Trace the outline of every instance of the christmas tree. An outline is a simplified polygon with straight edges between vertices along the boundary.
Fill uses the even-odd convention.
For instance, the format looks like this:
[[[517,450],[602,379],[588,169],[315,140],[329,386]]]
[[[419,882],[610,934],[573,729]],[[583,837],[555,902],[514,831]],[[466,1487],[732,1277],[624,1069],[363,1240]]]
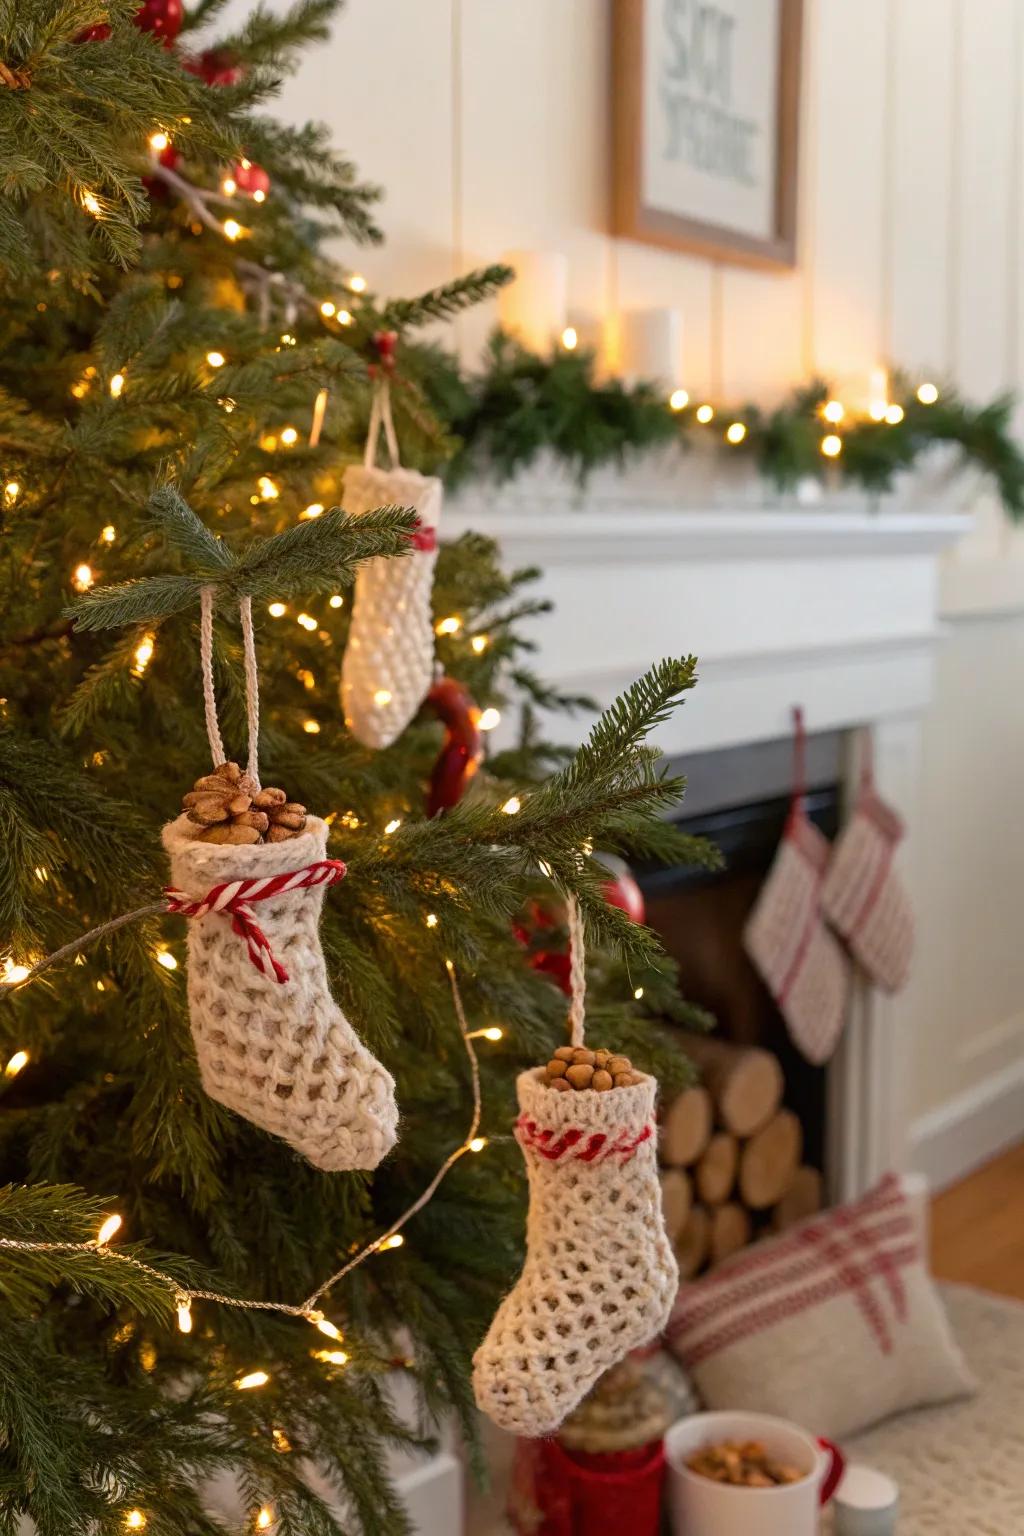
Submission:
[[[508,275],[496,267],[411,299],[383,300],[329,253],[332,242],[376,242],[375,198],[317,127],[287,128],[260,111],[305,44],[325,37],[336,0],[302,0],[282,16],[259,10],[232,36],[211,35],[222,1],[24,0],[0,8],[0,327],[0,598],[0,968],[0,1301],[0,1531],[81,1532],[403,1532],[409,1525],[384,1469],[390,1447],[425,1444],[450,1412],[474,1435],[468,1361],[521,1254],[524,1180],[510,1136],[513,1076],[565,1040],[565,997],[553,979],[566,897],[578,902],[589,940],[590,1030],[649,1068],[684,1073],[653,1021],[687,1016],[653,934],[606,900],[608,873],[593,850],[697,860],[706,851],[663,821],[682,785],[663,773],[645,737],[694,682],[693,661],[660,663],[607,713],[575,756],[544,743],[533,711],[573,703],[534,677],[517,625],[536,610],[528,571],[506,576],[485,536],[441,542],[431,595],[442,690],[384,750],[370,750],[345,726],[338,691],[357,572],[414,559],[422,526],[407,506],[385,506],[354,517],[338,510],[342,481],[386,395],[405,463],[436,470],[458,449],[431,385],[439,354],[421,331],[493,291]],[[395,1077],[401,1134],[379,1171],[326,1172],[207,1093],[200,1081],[185,985],[187,916],[168,916],[160,832],[185,794],[196,834],[288,847],[315,809],[348,873],[325,903],[321,935],[332,990],[358,1042]],[[477,729],[518,709],[519,742],[476,763]],[[268,790],[236,770],[224,791],[210,771],[221,758],[244,760],[248,738]],[[416,1389],[418,1422],[397,1416],[388,1386],[400,1374]],[[207,1486],[220,1477],[237,1487],[237,1514],[217,1513]],[[78,936],[129,913],[135,918],[81,947]],[[261,713],[254,721],[252,641],[257,649]],[[483,1121],[472,1114],[477,1056]]]

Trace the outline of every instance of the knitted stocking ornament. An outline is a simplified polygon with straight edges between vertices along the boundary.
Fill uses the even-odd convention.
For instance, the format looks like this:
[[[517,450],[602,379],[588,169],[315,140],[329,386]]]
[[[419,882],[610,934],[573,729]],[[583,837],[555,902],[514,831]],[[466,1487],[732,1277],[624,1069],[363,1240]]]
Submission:
[[[330,994],[318,932],[324,885],[297,885],[259,901],[257,884],[251,897],[268,953],[288,977],[282,982],[255,962],[251,943],[224,909],[191,916],[188,926],[188,997],[192,1032],[204,1090],[214,1099],[285,1141],[321,1170],[373,1170],[396,1142],[397,1116],[393,1079],[358,1039]],[[285,842],[238,846],[195,841],[196,827],[185,815],[165,826],[162,840],[170,857],[173,886],[193,903],[202,904],[211,891],[227,882],[252,881],[261,884],[326,859],[326,823],[310,816],[304,833]]]
[[[347,512],[359,516],[377,507],[396,505],[415,509],[420,523],[412,538],[412,552],[399,558],[378,558],[363,563],[356,577],[353,613],[342,670],[341,699],[347,726],[364,745],[379,750],[396,740],[417,711],[431,685],[434,654],[431,596],[442,496],[441,481],[398,467],[398,450],[385,387],[376,394],[364,465],[345,469],[342,503]],[[381,425],[385,429],[394,468],[386,471],[372,466]]]
[[[803,795],[803,717],[797,718],[795,793],[780,846],[744,931],[744,945],[785,1019],[791,1037],[808,1061],[822,1065],[833,1054],[845,1023],[849,975],[848,959],[824,922],[821,904],[822,887],[830,856],[830,843],[806,816]]]
[[[543,1068],[523,1072],[517,1080],[519,1111],[514,1133],[525,1158],[529,1187],[527,1257],[519,1280],[501,1305],[474,1359],[473,1382],[477,1404],[500,1427],[528,1437],[551,1435],[606,1370],[663,1329],[678,1290],[678,1269],[663,1223],[656,1157],[655,1104],[657,1084],[652,1077],[634,1073],[632,1086],[610,1086],[556,1091]],[[574,957],[574,1005],[581,1004],[582,936],[569,911]],[[573,1039],[582,1041],[582,1017]]]
[[[867,764],[852,818],[837,839],[821,893],[823,906],[828,918],[872,980],[888,991],[900,990],[908,978],[914,939],[913,915],[906,889],[893,865],[893,857],[904,830],[899,815],[879,798],[874,786],[872,768]]]

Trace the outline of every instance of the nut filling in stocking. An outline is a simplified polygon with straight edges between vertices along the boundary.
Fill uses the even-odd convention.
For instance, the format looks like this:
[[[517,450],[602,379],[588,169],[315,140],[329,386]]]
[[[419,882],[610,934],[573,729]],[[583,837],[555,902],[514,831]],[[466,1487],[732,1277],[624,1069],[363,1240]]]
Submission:
[[[164,827],[163,843],[170,856],[176,908],[188,914],[188,998],[192,1030],[204,1089],[211,1097],[287,1143],[324,1171],[374,1169],[395,1143],[398,1117],[392,1077],[359,1041],[330,993],[318,931],[325,885],[314,883],[326,852],[327,826],[321,819],[305,817],[303,831],[278,841],[259,842],[262,832],[242,820],[236,836],[252,833],[258,841],[213,842],[188,813]],[[258,950],[229,909],[206,901],[219,887],[235,894],[237,882],[249,883],[263,948]]]
[[[526,1071],[517,1080],[519,1115],[514,1131],[525,1159],[529,1183],[527,1259],[515,1287],[503,1301],[474,1359],[473,1387],[478,1405],[500,1427],[531,1438],[551,1434],[605,1371],[664,1328],[678,1289],[678,1270],[663,1224],[656,1162],[655,1079],[629,1071],[632,1081],[600,1088],[554,1088],[549,1068]]]

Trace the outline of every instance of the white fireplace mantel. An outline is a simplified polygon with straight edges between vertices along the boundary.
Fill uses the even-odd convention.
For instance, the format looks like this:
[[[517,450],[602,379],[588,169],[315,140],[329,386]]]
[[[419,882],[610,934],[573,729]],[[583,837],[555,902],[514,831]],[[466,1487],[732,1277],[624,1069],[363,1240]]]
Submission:
[[[529,633],[537,648],[531,661],[542,678],[605,707],[656,659],[693,653],[699,658],[699,685],[658,731],[657,744],[685,765],[686,755],[788,736],[793,704],[803,705],[809,731],[848,732],[848,788],[863,733],[870,732],[878,786],[907,822],[909,838],[901,859],[913,902],[922,878],[915,865],[915,823],[919,803],[921,722],[932,695],[934,655],[941,638],[941,556],[971,528],[971,518],[957,510],[684,508],[551,504],[489,507],[482,498],[476,505],[461,501],[443,522],[446,539],[472,527],[498,540],[506,568],[536,566],[543,572],[533,592],[552,601],[553,611],[530,622]],[[913,1019],[906,999],[887,998],[864,986],[857,988],[848,1029],[830,1075],[833,1139],[830,1156],[833,1194],[844,1199],[862,1190],[888,1167],[907,1167],[906,1075]],[[594,718],[586,713],[544,721],[554,740],[578,742]],[[510,740],[516,723],[506,719],[496,735]]]

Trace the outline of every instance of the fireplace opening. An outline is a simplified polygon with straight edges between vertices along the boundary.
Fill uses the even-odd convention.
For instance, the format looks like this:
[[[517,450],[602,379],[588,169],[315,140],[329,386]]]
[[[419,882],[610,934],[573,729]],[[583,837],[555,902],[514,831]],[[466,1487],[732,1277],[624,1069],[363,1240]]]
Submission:
[[[684,763],[689,785],[680,828],[710,838],[723,853],[724,867],[714,873],[685,867],[644,866],[637,870],[649,922],[680,969],[680,984],[686,998],[707,1008],[716,1018],[715,1036],[738,1046],[763,1048],[777,1057],[784,1079],[783,1105],[798,1117],[804,1137],[801,1162],[826,1174],[826,1149],[829,1143],[827,1068],[811,1065],[791,1042],[785,1021],[745,951],[742,933],[776,852],[790,807],[791,744],[783,740],[703,755]],[[809,740],[807,810],[812,820],[831,841],[838,833],[842,806],[842,737],[834,733]],[[752,1212],[754,1233],[772,1221],[772,1211]]]

